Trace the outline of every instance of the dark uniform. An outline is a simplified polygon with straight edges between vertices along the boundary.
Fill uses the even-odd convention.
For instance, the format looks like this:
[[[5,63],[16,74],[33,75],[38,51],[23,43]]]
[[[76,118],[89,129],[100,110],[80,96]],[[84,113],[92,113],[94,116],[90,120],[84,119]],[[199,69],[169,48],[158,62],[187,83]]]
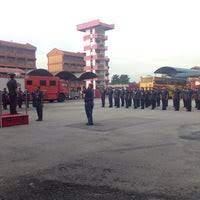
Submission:
[[[7,106],[9,102],[9,97],[6,89],[5,87],[2,93],[2,99],[3,109],[6,110],[7,110]]]
[[[157,107],[160,107],[160,99],[161,93],[160,89],[157,89],[156,92],[156,99]]]
[[[134,89],[132,95],[133,103],[134,109],[137,109],[138,105],[137,98],[137,91],[138,90]]]
[[[192,108],[192,101],[193,91],[191,89],[187,89],[186,92],[186,107],[187,111],[189,111],[190,112]]]
[[[36,91],[32,92],[31,97],[32,95],[32,106],[35,107],[36,107],[36,101],[35,92]]]
[[[198,88],[197,91],[197,110],[200,110],[200,88]]]
[[[116,97],[115,95],[116,101],[116,107],[119,108],[120,106],[120,91],[121,90],[117,89],[116,88],[115,93]]]
[[[145,92],[143,88],[140,92],[140,101],[141,109],[144,109],[145,103]]]
[[[114,106],[117,106],[117,90],[115,88],[113,92],[114,100]]]
[[[100,88],[101,99],[102,103],[102,107],[106,107],[105,106],[106,92],[106,91],[103,87],[101,90]]]
[[[147,89],[145,92],[145,107],[149,107],[150,105],[150,93]]]
[[[128,98],[129,106],[130,108],[132,105],[132,104],[133,90],[131,89],[129,89],[129,93],[127,94],[129,94]]]
[[[151,102],[152,110],[155,109],[156,106],[157,94],[156,90],[152,89],[154,90],[151,90]]]
[[[130,94],[129,96],[129,90],[127,88],[125,91],[125,107],[128,108],[129,108],[129,98]]]
[[[86,89],[85,94],[85,110],[88,121],[87,125],[93,125],[93,118],[92,113],[93,115],[94,100],[94,93],[93,89],[89,87],[90,88]]]
[[[141,93],[140,95],[140,90],[138,89],[136,89],[136,100],[137,108],[140,107],[140,97]]]
[[[182,92],[182,96],[184,108],[186,108],[186,89],[183,89]]]
[[[17,109],[16,111],[17,103],[17,82],[14,78],[14,74],[8,82],[7,85],[9,93],[10,109],[10,114],[17,114]]]
[[[42,121],[43,119],[43,92],[38,89],[38,91],[37,89],[34,93],[35,99],[35,106],[37,113],[38,117],[37,121]]]
[[[113,92],[112,88],[109,88],[108,91],[108,96],[109,104],[109,108],[113,107]]]
[[[174,107],[175,111],[179,111],[180,107],[180,103],[181,91],[180,90],[176,88],[173,93],[173,97]]]
[[[120,93],[121,102],[121,106],[124,107],[125,97],[125,89],[124,91],[123,87]]]
[[[195,101],[195,108],[197,108],[198,104],[198,100],[197,91],[199,90],[195,89],[193,92],[193,96]]]
[[[19,91],[17,93],[17,99],[18,107],[21,108],[22,108],[23,100],[23,93],[20,88]]]
[[[167,89],[162,89],[161,92],[162,108],[162,110],[166,110],[168,103],[169,91],[168,93]]]

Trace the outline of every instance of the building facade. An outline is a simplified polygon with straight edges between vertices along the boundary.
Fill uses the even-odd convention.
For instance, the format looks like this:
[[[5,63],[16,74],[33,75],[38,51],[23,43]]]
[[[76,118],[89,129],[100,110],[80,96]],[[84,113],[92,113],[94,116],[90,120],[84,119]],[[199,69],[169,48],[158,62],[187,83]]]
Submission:
[[[0,39],[0,68],[5,69],[9,71],[9,69],[13,69],[15,68],[23,70],[26,72],[27,70],[31,70],[36,68],[36,56],[35,58],[36,49],[37,48],[32,45],[27,43],[28,44],[22,44],[13,42],[1,41]]]
[[[56,49],[51,50],[47,55],[48,61],[48,71],[54,74],[63,71],[67,71],[76,74],[83,73],[84,71],[85,62],[84,59],[85,54],[83,53],[77,53],[65,51],[60,50],[55,48]]]
[[[111,25],[100,22],[100,20],[96,20],[78,25],[77,26],[77,30],[83,32],[84,32],[83,40],[84,44],[84,50],[86,54],[85,57],[86,64],[84,70],[87,72],[92,72],[96,73],[98,77],[97,80],[93,81],[94,87],[95,89],[99,87],[100,86],[105,86],[108,84],[109,80],[109,59],[105,54],[106,49],[107,51],[107,47],[105,45],[105,41],[109,38],[105,35],[105,31],[114,29],[114,25],[113,24]],[[91,81],[86,81],[88,82],[87,84]]]

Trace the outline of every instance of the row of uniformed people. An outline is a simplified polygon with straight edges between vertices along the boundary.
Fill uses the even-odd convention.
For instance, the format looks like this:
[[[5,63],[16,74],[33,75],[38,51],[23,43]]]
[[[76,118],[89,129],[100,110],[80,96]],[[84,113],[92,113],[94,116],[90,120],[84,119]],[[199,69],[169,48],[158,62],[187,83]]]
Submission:
[[[162,101],[162,110],[166,110],[168,105],[169,93],[167,89],[165,88],[159,89],[155,88],[151,90],[137,89],[138,88],[131,90],[133,89],[112,89],[111,87],[107,89],[108,90],[102,89],[100,90],[102,103],[102,108],[103,106],[104,108],[105,104],[106,95],[108,95],[109,107],[113,107],[113,101],[114,99],[114,104],[118,109],[120,106],[120,101],[122,108],[124,105],[127,109],[128,108],[132,106],[132,104],[135,109],[139,108],[143,109],[146,107],[150,107],[150,105],[152,109],[155,109],[156,107],[160,107]],[[192,98],[196,99],[195,100],[195,106],[199,111],[200,109],[200,89],[192,90],[188,88],[183,90],[181,90],[177,88],[173,91],[173,101],[175,110],[179,110],[180,108],[180,102],[181,98],[183,98],[184,106],[187,110],[187,111],[191,111],[192,105]]]
[[[30,93],[26,90],[23,92],[20,87],[17,91],[17,104],[19,108],[22,108],[22,105],[24,101],[27,103],[27,107],[29,108],[30,97]],[[7,110],[7,108],[10,103],[9,93],[8,92],[6,88],[5,87],[2,93],[2,99],[3,109],[6,110]]]
[[[35,107],[37,112],[38,117],[37,121],[42,121],[43,117],[43,108],[42,110],[43,104],[43,93],[37,88],[31,95],[26,89],[25,92],[22,92],[21,88],[19,88],[16,95],[17,99],[17,104],[19,108],[21,108],[24,100],[27,105],[27,108],[29,108],[30,96],[32,96],[32,99],[33,107]],[[5,87],[4,90],[2,92],[2,101],[3,109],[6,110],[10,104],[9,91],[8,93]]]

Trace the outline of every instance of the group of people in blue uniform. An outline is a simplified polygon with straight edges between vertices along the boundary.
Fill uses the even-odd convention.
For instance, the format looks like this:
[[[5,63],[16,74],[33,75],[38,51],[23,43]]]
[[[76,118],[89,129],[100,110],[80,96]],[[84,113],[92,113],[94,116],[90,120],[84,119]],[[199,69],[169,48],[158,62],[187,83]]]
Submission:
[[[15,74],[10,74],[10,79],[7,84],[8,92],[6,88],[1,92],[2,104],[4,110],[7,110],[9,105],[11,115],[18,114],[17,111],[17,106],[21,109],[24,101],[28,109],[29,107],[30,100],[32,100],[33,106],[34,107],[35,107],[37,112],[38,118],[36,121],[42,121],[43,119],[43,94],[39,87],[35,89],[35,91],[31,94],[26,90],[23,92],[20,87],[19,89],[18,86],[17,82],[15,79]]]
[[[16,101],[16,105],[20,108],[22,108],[23,103],[25,102],[27,106],[27,108],[29,108],[30,102],[30,93],[26,90],[23,92],[20,87],[17,91],[16,89],[16,94],[15,94],[17,99]],[[5,87],[2,93],[2,99],[3,109],[6,110],[8,109],[8,105],[10,105],[10,100],[9,93]]]
[[[161,107],[162,110],[167,110],[168,105],[168,101],[170,97],[169,95],[169,91],[164,87],[160,89],[161,88],[155,88],[148,90],[141,89],[135,88],[133,89],[129,88],[123,89],[125,88],[118,88],[114,89],[110,87],[106,89],[102,88],[100,90],[102,105],[102,107],[106,107],[105,106],[106,97],[108,96],[108,100],[109,106],[111,109],[114,105],[116,108],[123,107],[127,108],[132,107],[135,109],[139,108],[141,109],[150,108],[153,110],[157,107]],[[172,95],[173,102],[173,106],[175,111],[179,111],[180,109],[180,105],[181,99],[183,100],[183,104],[185,108],[188,112],[192,110],[192,101],[194,98],[195,104],[195,108],[200,111],[200,88],[195,89],[193,90],[189,88],[179,89],[180,88],[175,88]]]

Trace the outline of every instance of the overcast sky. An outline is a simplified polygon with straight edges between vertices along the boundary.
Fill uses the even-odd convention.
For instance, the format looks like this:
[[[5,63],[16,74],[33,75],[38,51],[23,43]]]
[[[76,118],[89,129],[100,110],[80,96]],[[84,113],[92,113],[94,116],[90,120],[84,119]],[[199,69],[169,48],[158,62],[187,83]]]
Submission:
[[[187,67],[200,66],[200,27],[199,23],[200,19],[200,0],[100,0],[7,0],[0,0],[0,39],[10,41],[26,43],[31,43],[37,47],[37,68],[47,68],[47,60],[46,55],[51,49],[56,48],[68,51],[83,51],[82,33],[76,30],[76,25],[85,22],[95,19],[100,19],[102,22],[115,24],[115,29],[107,32],[109,38],[107,42],[108,49],[107,54],[110,58],[110,70],[111,74],[120,74],[125,73],[136,79],[143,75],[148,75],[153,73],[158,67],[165,66]]]

